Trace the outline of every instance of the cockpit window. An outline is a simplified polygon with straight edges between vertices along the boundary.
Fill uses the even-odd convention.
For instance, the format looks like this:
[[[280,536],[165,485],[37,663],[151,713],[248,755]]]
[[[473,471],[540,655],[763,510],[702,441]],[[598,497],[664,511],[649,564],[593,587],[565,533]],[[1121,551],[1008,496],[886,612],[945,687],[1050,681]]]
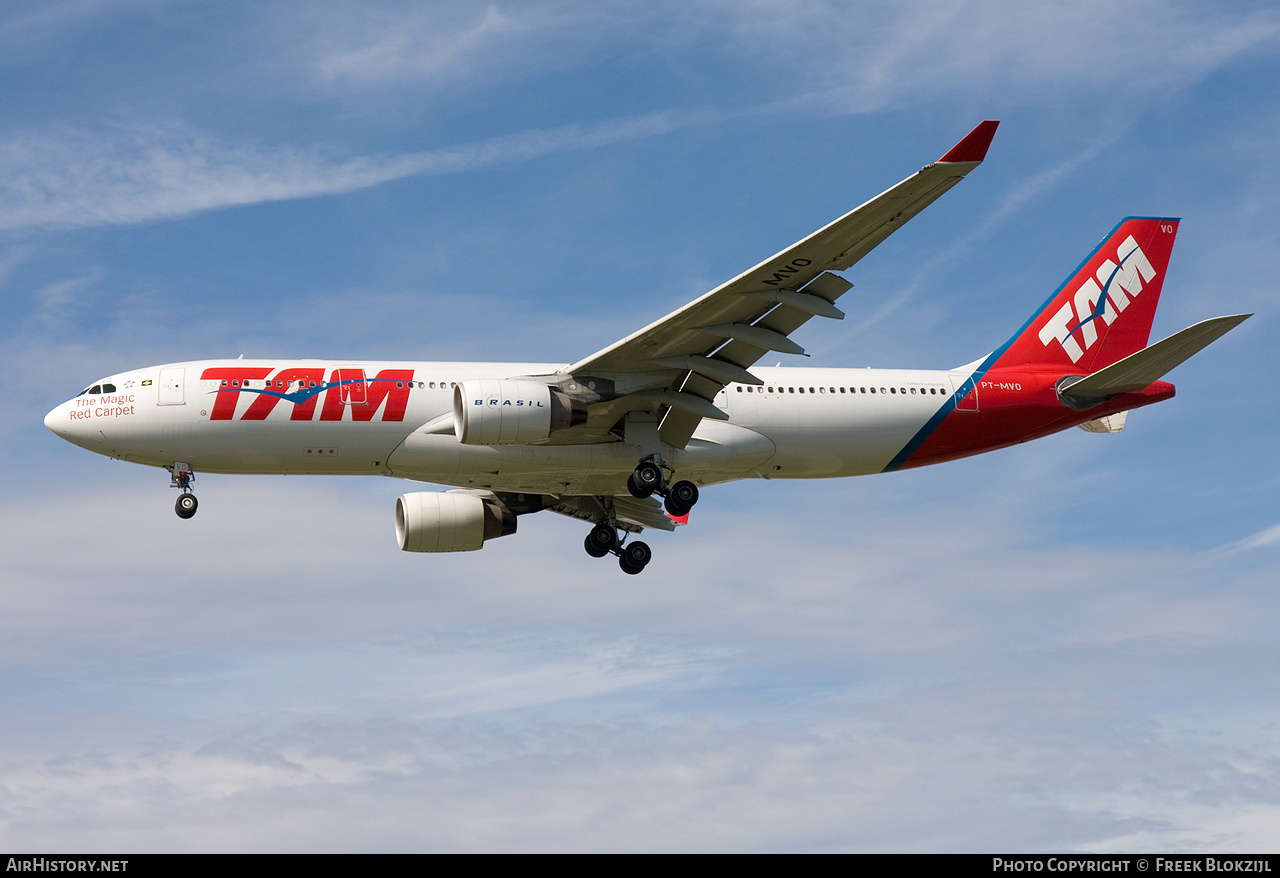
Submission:
[[[101,394],[102,390],[100,385],[93,385],[87,392],[90,394]]]
[[[102,386],[102,393],[106,394],[115,393],[117,389],[115,385],[108,383],[104,383]]]

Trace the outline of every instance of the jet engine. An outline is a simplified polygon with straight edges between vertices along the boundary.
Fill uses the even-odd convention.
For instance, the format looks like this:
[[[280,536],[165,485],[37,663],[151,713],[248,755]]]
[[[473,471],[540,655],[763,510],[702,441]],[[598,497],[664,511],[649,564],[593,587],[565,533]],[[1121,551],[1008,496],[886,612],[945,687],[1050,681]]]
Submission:
[[[396,535],[401,550],[416,552],[441,552],[472,551],[480,549],[485,541],[515,533],[517,524],[516,515],[494,496],[481,496],[467,492],[417,492],[399,496],[396,506]]]
[[[538,381],[477,379],[462,382],[456,387],[454,395],[454,419],[455,435],[461,443],[471,445],[487,445],[525,444],[547,439],[554,433],[584,423],[587,419],[586,403]]]

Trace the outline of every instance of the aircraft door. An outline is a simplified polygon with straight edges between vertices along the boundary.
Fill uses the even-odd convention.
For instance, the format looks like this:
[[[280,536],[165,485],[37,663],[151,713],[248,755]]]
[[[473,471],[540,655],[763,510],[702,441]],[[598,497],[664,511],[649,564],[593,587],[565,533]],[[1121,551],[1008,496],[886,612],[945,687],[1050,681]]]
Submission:
[[[355,367],[342,367],[335,370],[337,375],[336,380],[340,382],[339,391],[340,400],[344,404],[354,404],[361,405],[367,403],[367,384],[363,368]]]
[[[185,405],[184,394],[184,368],[160,369],[157,399],[157,405]]]
[[[957,401],[956,406],[957,411],[975,412],[979,410],[979,405],[977,385],[972,375],[967,376],[950,374],[950,381]]]

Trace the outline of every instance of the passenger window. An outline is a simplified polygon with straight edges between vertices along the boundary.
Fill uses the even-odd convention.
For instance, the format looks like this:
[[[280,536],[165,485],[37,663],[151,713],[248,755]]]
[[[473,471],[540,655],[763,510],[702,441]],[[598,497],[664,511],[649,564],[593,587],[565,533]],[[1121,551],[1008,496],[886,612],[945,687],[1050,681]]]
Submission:
[[[892,394],[896,394],[896,388],[889,388],[890,393]]]
[[[741,386],[739,386],[736,388],[739,393],[743,392],[743,387]]]

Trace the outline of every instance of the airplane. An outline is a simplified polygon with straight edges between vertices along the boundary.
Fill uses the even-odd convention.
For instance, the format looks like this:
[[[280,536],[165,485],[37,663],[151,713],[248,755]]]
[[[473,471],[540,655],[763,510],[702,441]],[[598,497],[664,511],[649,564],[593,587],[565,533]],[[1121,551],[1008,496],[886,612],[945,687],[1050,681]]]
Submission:
[[[869,201],[678,310],[574,363],[373,362],[278,359],[225,359],[176,363],[126,371],[96,381],[46,415],[46,427],[76,445],[106,456],[168,470],[181,519],[196,514],[195,474],[369,474],[453,487],[451,491],[406,493],[396,500],[395,532],[402,551],[467,552],[515,532],[519,516],[548,509],[592,524],[583,546],[592,557],[616,556],[624,573],[639,574],[653,558],[648,544],[633,537],[647,528],[671,531],[686,522],[703,488],[736,480],[850,477],[929,465],[1006,447],[1074,427],[1097,433],[1120,432],[1129,411],[1174,397],[1162,376],[1249,317],[1243,313],[1204,320],[1152,345],[1147,343],[1179,223],[1177,218],[1131,217],[1122,220],[1002,346],[970,364],[942,371],[758,367],[768,353],[804,354],[792,335],[812,317],[842,319],[836,300],[853,285],[837,273],[846,270],[983,162],[999,122],[983,121],[940,158]]]

